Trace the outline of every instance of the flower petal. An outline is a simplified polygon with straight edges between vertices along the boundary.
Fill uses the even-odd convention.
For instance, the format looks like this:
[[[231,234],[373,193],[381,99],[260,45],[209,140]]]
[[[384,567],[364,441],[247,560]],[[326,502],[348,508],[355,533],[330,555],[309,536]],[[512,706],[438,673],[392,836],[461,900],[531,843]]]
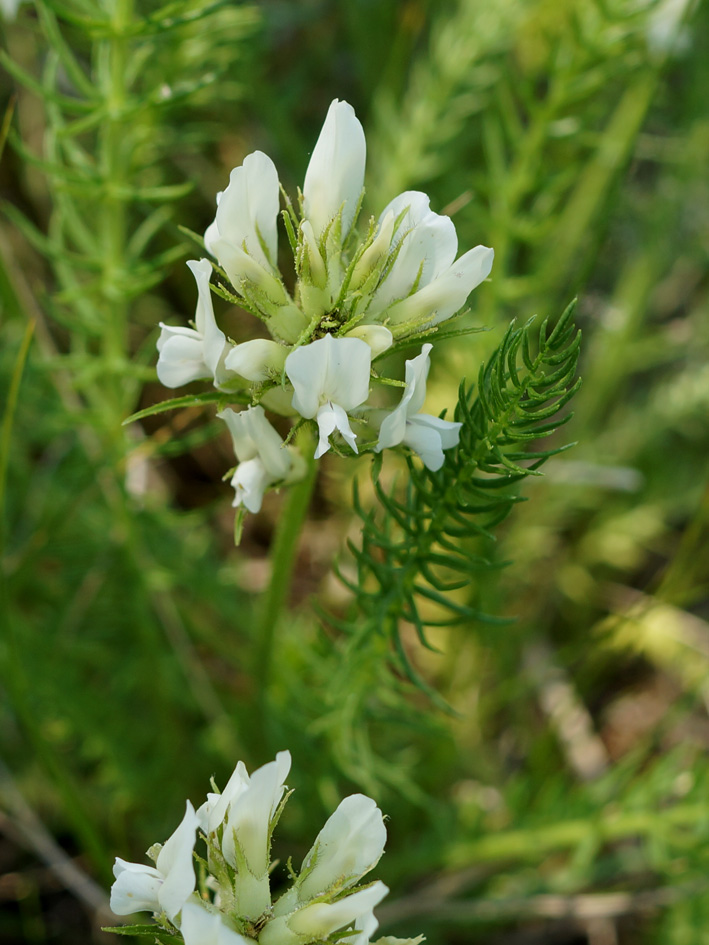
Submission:
[[[392,212],[398,217],[402,212],[406,212],[394,236],[394,241],[399,240],[400,246],[398,253],[386,277],[374,296],[369,308],[370,313],[381,312],[396,300],[407,297],[420,273],[419,290],[433,281],[449,268],[455,259],[458,244],[455,226],[450,217],[430,211],[428,195],[414,191],[403,193],[393,200],[385,210],[382,219]]]
[[[314,455],[315,460],[319,458],[330,449],[329,437],[335,430],[339,431],[356,454],[358,450],[355,442],[356,436],[350,427],[347,414],[343,408],[337,404],[327,401],[319,410],[316,417],[319,431],[319,442]]]
[[[426,395],[426,383],[430,365],[430,359],[429,354],[432,348],[431,343],[423,344],[421,353],[415,358],[405,361],[405,374],[406,386],[401,400],[397,407],[389,413],[381,423],[378,442],[375,451],[379,452],[383,449],[394,447],[404,442],[406,434],[408,418],[417,413],[423,405]]]
[[[225,408],[216,415],[226,423],[232,438],[233,447],[237,458],[240,462],[245,462],[258,456],[258,447],[252,438],[250,429],[245,421],[246,411],[235,411],[231,408]]]
[[[162,874],[155,868],[125,861],[117,857],[113,869],[116,880],[111,888],[110,905],[111,910],[117,915],[128,915],[138,912],[153,912],[160,911],[160,905],[158,899],[158,893],[163,882]]]
[[[196,329],[202,335],[203,353],[202,358],[216,382],[220,371],[220,363],[227,347],[226,337],[216,324],[209,285],[212,271],[211,263],[205,259],[197,261],[191,260],[186,263],[195,277],[198,290],[198,300],[195,318]]]
[[[196,902],[187,902],[183,908],[181,925],[180,930],[184,939],[185,945],[252,945],[253,940],[246,938],[227,926],[224,922],[220,914],[210,912],[202,905]]]
[[[484,246],[477,246],[462,256],[445,272],[432,282],[405,299],[392,305],[387,311],[390,326],[414,321],[427,326],[435,325],[450,317],[461,309],[471,291],[487,278],[491,270],[494,256],[493,250]]]
[[[440,469],[443,465],[445,457],[443,453],[440,433],[428,425],[418,422],[418,415],[407,421],[403,444],[408,446],[418,454],[427,468],[433,471]]]
[[[235,497],[232,504],[235,508],[242,505],[250,512],[255,513],[259,512],[261,508],[264,494],[271,480],[260,458],[256,457],[238,464],[231,480],[231,484],[235,491]]]
[[[246,157],[242,165],[232,170],[229,184],[218,203],[215,221],[220,240],[245,251],[268,271],[274,270],[277,262],[277,221],[279,210],[279,184],[277,171],[272,160],[261,151],[256,151]],[[211,244],[215,249],[214,231],[210,228],[205,235],[205,246],[209,235]]]
[[[289,454],[283,447],[283,440],[267,419],[263,407],[257,405],[238,412],[227,408],[216,415],[226,422],[231,434],[235,452],[241,463],[258,458],[269,483],[284,479],[290,470],[291,462]],[[255,472],[248,472],[249,477],[254,477]]]
[[[200,818],[200,828],[207,833],[213,832],[222,824],[227,812],[228,806],[246,787],[249,781],[249,777],[246,767],[240,760],[221,794],[211,793],[207,794],[207,801],[198,809],[197,814]]]
[[[196,881],[193,857],[193,850],[199,821],[191,803],[187,800],[185,814],[181,823],[176,830],[163,846],[157,858],[156,868],[166,877],[158,893],[159,904],[172,921],[189,896],[194,890]]]
[[[345,410],[349,410],[363,403],[368,397],[372,351],[368,344],[357,338],[335,338],[329,334],[320,339],[298,348],[287,357],[285,365],[286,373],[294,387],[293,406],[304,417],[312,419],[327,400],[340,405]]]
[[[414,421],[419,425],[427,426],[437,431],[441,438],[441,444],[443,451],[454,447],[459,443],[460,435],[460,430],[464,424],[458,422],[445,420],[441,418],[426,414],[421,413],[410,419],[412,423]]]
[[[366,156],[366,143],[363,129],[352,107],[346,102],[335,99],[331,104],[308,166],[303,187],[303,201],[304,216],[311,222],[316,237],[320,238],[327,227],[342,207],[342,234],[344,238],[354,222],[354,215],[363,187]]]
[[[324,397],[339,405],[346,411],[361,405],[368,398],[371,366],[372,350],[367,343],[357,338],[335,338],[329,334],[313,345],[321,345],[321,350],[326,352],[326,376],[322,393]]]
[[[376,865],[383,853],[387,835],[382,815],[374,800],[362,794],[355,794],[344,799],[323,827],[303,863],[300,873],[306,876],[299,885],[298,895],[302,901],[316,897],[336,883],[346,886],[352,885]]]
[[[421,353],[416,357],[405,362],[405,373],[406,389],[402,403],[406,401],[406,412],[408,417],[418,413],[425,402],[426,394],[426,385],[430,367],[430,353],[433,344],[427,343],[422,346]]]
[[[291,761],[290,752],[278,752],[275,760],[254,771],[245,790],[238,794],[229,806],[228,815],[228,828],[224,833],[222,850],[227,861],[235,865],[234,833],[238,840],[252,875],[257,878],[267,875],[269,862],[269,843],[270,821],[281,800],[285,787],[284,783],[290,769]]]
[[[203,347],[201,335],[193,329],[181,327],[173,327],[160,323],[162,331],[157,343],[159,355],[156,367],[158,379],[166,387],[173,389],[189,383],[195,380],[209,378],[211,373],[203,358]]]
[[[320,939],[326,938],[334,932],[367,915],[379,904],[389,891],[380,880],[373,884],[333,903],[313,903],[287,917],[287,925],[293,931],[302,935]]]

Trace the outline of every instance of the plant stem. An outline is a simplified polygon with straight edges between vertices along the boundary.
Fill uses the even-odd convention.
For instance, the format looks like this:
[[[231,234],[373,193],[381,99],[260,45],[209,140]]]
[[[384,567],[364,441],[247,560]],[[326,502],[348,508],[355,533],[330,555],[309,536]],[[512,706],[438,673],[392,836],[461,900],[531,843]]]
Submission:
[[[312,456],[314,444],[308,430],[303,428],[299,437],[299,446],[308,463],[306,475],[302,480],[289,488],[289,493],[277,526],[271,554],[272,570],[268,588],[264,593],[257,621],[256,640],[256,658],[255,675],[257,683],[261,725],[265,727],[267,693],[270,681],[277,625],[290,589],[298,543],[316,478],[316,464]]]

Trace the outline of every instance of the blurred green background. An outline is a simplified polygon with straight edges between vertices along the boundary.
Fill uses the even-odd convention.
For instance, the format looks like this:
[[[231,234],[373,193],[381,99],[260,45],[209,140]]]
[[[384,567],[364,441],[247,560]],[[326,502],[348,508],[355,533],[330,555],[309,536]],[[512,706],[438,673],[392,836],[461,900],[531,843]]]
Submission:
[[[187,796],[199,804],[212,774],[222,786],[238,758],[255,767],[286,746],[293,753],[292,798],[279,827],[276,854],[298,858],[343,794],[366,788],[390,817],[388,850],[376,873],[393,889],[380,911],[384,935],[425,935],[431,944],[695,945],[709,928],[708,669],[709,242],[709,11],[706,3],[572,0],[346,0],[208,5],[46,0],[4,22],[2,217],[0,221],[2,634],[0,642],[0,940],[8,945],[98,941],[102,899],[87,877],[107,890],[114,855],[133,859],[174,830]],[[473,293],[469,321],[489,330],[436,347],[429,409],[453,405],[461,377],[473,379],[512,318],[556,317],[577,294],[584,383],[557,443],[577,441],[530,484],[488,554],[512,564],[471,591],[488,612],[516,618],[504,628],[471,624],[437,634],[438,655],[407,641],[413,662],[459,713],[450,717],[394,681],[377,653],[364,702],[331,690],[341,642],[313,605],[342,611],[348,599],[331,574],[332,561],[358,532],[350,513],[352,466],[331,456],[324,460],[303,535],[269,693],[256,691],[257,616],[269,572],[268,550],[285,496],[271,495],[233,548],[231,490],[220,478],[233,462],[230,445],[208,409],[189,408],[122,427],[126,415],[168,396],[153,377],[158,321],[185,324],[196,302],[183,260],[200,253],[184,229],[203,233],[231,168],[257,147],[273,157],[286,190],[294,195],[329,103],[335,96],[353,104],[368,136],[367,217],[404,189],[421,189],[456,222],[461,251],[483,242],[497,252],[491,281]],[[343,760],[366,730],[359,781]],[[235,339],[248,330],[239,316],[221,309]],[[52,843],[57,842],[79,872],[68,877]]]

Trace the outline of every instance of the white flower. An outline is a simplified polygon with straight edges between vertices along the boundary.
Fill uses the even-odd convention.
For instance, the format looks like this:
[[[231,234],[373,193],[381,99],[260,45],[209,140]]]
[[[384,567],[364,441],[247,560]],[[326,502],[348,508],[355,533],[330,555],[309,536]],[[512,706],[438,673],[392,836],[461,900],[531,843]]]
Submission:
[[[363,187],[366,156],[366,143],[363,129],[352,107],[346,102],[335,99],[331,104],[308,166],[303,187],[303,209],[305,218],[311,223],[315,236],[319,239],[342,208],[342,234],[343,240],[351,227]]]
[[[182,911],[181,931],[185,945],[253,945],[253,940],[245,937],[228,927],[219,914],[210,912],[203,906],[195,902],[187,902]]]
[[[160,849],[154,867],[127,862],[117,857],[113,871],[116,878],[111,890],[110,907],[116,915],[128,915],[140,911],[164,912],[172,922],[195,888],[195,875],[193,855],[198,819],[192,805],[188,800],[184,817],[178,828]]]
[[[158,378],[165,387],[176,388],[197,379],[211,378],[217,384],[225,378],[223,361],[228,345],[225,335],[217,326],[213,309],[209,284],[212,267],[208,260],[202,258],[199,262],[192,260],[187,263],[197,282],[198,296],[195,318],[195,328],[171,327],[160,323],[162,331],[157,343],[159,358],[157,364]]]
[[[429,199],[425,193],[410,191],[395,197],[380,216],[379,229],[382,236],[387,238],[395,220],[404,214],[391,239],[393,262],[373,296],[367,311],[367,320],[385,314],[391,326],[418,321],[433,326],[452,316],[462,307],[471,291],[489,275],[494,257],[493,249],[482,246],[475,247],[455,261],[458,245],[456,230],[451,218],[430,211]]]
[[[335,932],[353,924],[360,926],[360,931],[372,927],[372,911],[388,893],[388,889],[380,880],[333,903],[314,902],[286,915],[274,917],[265,926],[259,936],[259,945],[305,945],[310,942],[325,940]],[[348,943],[352,936],[348,936],[342,940]]]
[[[232,867],[237,865],[235,842],[239,844],[249,870],[256,878],[268,874],[269,856],[270,822],[278,807],[285,789],[285,780],[291,767],[291,757],[288,751],[277,753],[275,760],[254,771],[250,777],[243,767],[239,774],[246,782],[233,793],[228,805],[226,815],[226,826],[222,842],[222,852]]]
[[[449,216],[437,214],[430,209],[428,196],[421,192],[409,191],[401,194],[392,200],[380,216],[380,228],[386,232],[392,221],[402,217],[392,237],[394,245],[400,247],[388,273],[374,295],[369,312],[381,312],[393,302],[408,296],[417,278],[419,289],[429,284],[445,272],[455,260],[458,242],[454,223]]]
[[[303,862],[298,880],[276,903],[273,910],[275,916],[287,914],[307,902],[326,893],[334,886],[339,891],[353,885],[376,865],[383,853],[386,840],[386,830],[381,812],[373,799],[360,794],[345,798],[325,824]]]
[[[344,799],[323,827],[303,863],[301,874],[304,878],[299,883],[299,899],[304,900],[314,898],[336,883],[351,886],[376,865],[383,854],[387,836],[382,814],[374,800],[361,794],[355,794]]]
[[[294,387],[293,406],[303,417],[317,420],[320,437],[314,458],[318,458],[330,448],[329,436],[337,429],[356,453],[355,435],[350,427],[347,412],[363,404],[368,396],[372,351],[369,345],[359,338],[335,338],[329,334],[316,341],[298,348],[287,357],[285,365],[286,373]]]
[[[244,505],[249,512],[259,512],[264,494],[269,486],[277,482],[292,482],[304,475],[304,461],[296,448],[284,447],[282,439],[266,418],[264,410],[260,405],[236,412],[228,407],[216,415],[226,422],[231,434],[235,453],[239,461],[230,484],[235,488],[234,506]]]
[[[278,247],[277,221],[279,210],[279,184],[277,171],[272,160],[262,152],[256,151],[246,157],[242,165],[233,169],[226,190],[218,196],[216,217],[205,233],[205,247],[219,262],[235,287],[245,278],[258,284],[263,282],[264,273],[277,274],[276,268]]]
[[[406,386],[401,402],[382,422],[376,451],[402,444],[408,446],[420,456],[426,467],[434,471],[440,469],[444,461],[443,451],[458,444],[461,423],[448,421],[419,412],[426,398],[426,383],[430,365],[431,344],[424,344],[420,356],[405,362],[406,374]]]

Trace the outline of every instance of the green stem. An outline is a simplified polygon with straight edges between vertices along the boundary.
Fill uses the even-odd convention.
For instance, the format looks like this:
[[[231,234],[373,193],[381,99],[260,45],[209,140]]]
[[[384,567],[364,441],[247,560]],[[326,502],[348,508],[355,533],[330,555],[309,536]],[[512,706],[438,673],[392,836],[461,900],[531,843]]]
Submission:
[[[100,208],[101,217],[100,230],[103,266],[101,280],[101,292],[107,315],[102,342],[102,354],[110,370],[109,381],[110,399],[106,398],[105,383],[103,396],[106,422],[110,437],[122,444],[123,432],[117,430],[126,408],[125,379],[117,368],[127,357],[127,325],[128,305],[123,286],[128,276],[127,254],[128,222],[126,202],[121,190],[131,178],[136,141],[135,132],[126,116],[129,94],[128,66],[130,47],[126,32],[134,17],[133,0],[114,0],[111,21],[112,32],[103,43],[99,55],[99,80],[107,116],[100,133],[98,158],[105,186]]]
[[[29,322],[22,340],[11,379],[10,386],[7,396],[0,434],[0,551],[4,546],[6,520],[5,516],[7,504],[5,488],[14,417],[18,399],[20,385],[34,331],[35,323]]]
[[[299,446],[308,463],[306,475],[301,481],[289,487],[289,493],[277,526],[271,554],[272,571],[268,587],[264,594],[257,622],[256,652],[256,663],[255,672],[261,708],[265,709],[265,702],[270,681],[277,626],[290,590],[298,543],[303,523],[305,519],[316,477],[316,463],[312,457],[313,443],[308,430],[304,429],[299,438]],[[264,725],[265,716],[263,710],[259,715]]]

